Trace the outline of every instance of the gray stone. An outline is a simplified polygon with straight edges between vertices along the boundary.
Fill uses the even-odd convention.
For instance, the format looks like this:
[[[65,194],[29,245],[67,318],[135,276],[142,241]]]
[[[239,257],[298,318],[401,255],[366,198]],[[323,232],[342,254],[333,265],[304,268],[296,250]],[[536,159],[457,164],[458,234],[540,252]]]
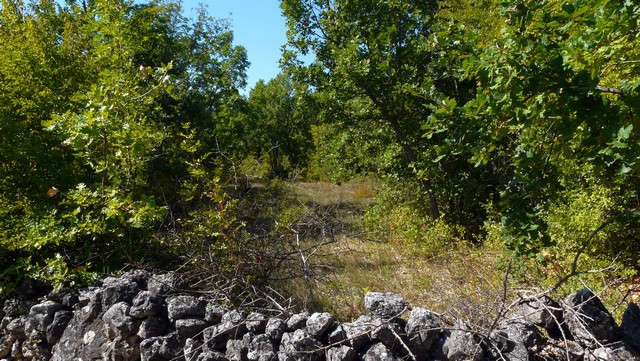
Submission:
[[[309,316],[309,312],[301,312],[303,313],[294,314],[289,317],[286,322],[286,331],[288,332],[292,332],[299,329],[304,328],[306,325],[307,320]]]
[[[55,312],[64,307],[62,304],[52,301],[45,301],[45,302],[37,304],[31,307],[28,316],[28,318],[25,324],[25,333],[30,339],[37,340],[46,340],[46,329],[53,321]]]
[[[12,320],[6,325],[5,329],[8,334],[16,337],[22,339],[26,338],[25,331],[25,325],[28,319],[27,315],[21,315],[16,318]]]
[[[306,324],[306,328],[309,334],[313,337],[317,339],[321,339],[325,334],[335,323],[335,319],[330,313],[325,312],[323,313],[314,313],[307,319]]]
[[[280,346],[280,352],[278,357],[281,361],[284,358],[290,360],[290,359],[312,361],[319,359],[322,354],[322,346],[319,342],[309,335],[307,331],[303,329],[299,329],[293,332],[287,332],[283,334]]]
[[[154,337],[144,340],[140,343],[140,353],[141,361],[161,361],[173,359],[182,353],[182,347],[175,334],[164,336]]]
[[[109,338],[112,340],[118,337],[124,339],[137,332],[140,322],[128,315],[130,306],[127,302],[118,302],[110,307],[102,316],[102,320],[106,324]]]
[[[346,333],[343,328],[341,324],[338,324],[336,321],[333,328],[329,330],[328,337],[328,339],[329,343],[334,344],[345,341],[347,338]]]
[[[156,295],[165,296],[174,290],[178,288],[180,283],[177,276],[172,272],[163,274],[153,275],[148,279],[147,284],[147,290]]]
[[[264,315],[260,313],[254,312],[247,316],[246,322],[246,326],[249,332],[254,335],[264,333],[267,321],[268,321]]]
[[[275,352],[276,348],[271,340],[267,335],[262,334],[250,337],[249,342],[247,346],[247,356],[248,360],[253,361],[274,361],[278,358]]]
[[[569,329],[575,340],[582,345],[588,347],[594,347],[600,343],[609,343],[616,340],[616,326],[613,318],[597,296],[587,289],[583,289],[575,294],[568,296],[564,301],[564,318]]]
[[[480,361],[483,357],[483,350],[478,339],[466,324],[459,320],[454,325],[454,327],[449,335],[445,340],[443,346],[443,352],[449,361]]]
[[[628,344],[640,352],[640,308],[636,304],[631,302],[628,305],[623,315],[621,324],[620,328],[621,332],[624,342]]]
[[[201,332],[207,327],[207,323],[201,319],[180,319],[175,321],[175,328],[178,335],[179,336],[184,339],[194,337]]]
[[[67,288],[63,288],[58,290],[53,290],[47,295],[47,299],[57,302],[63,305],[68,308],[72,307],[79,303],[78,291],[75,289]]]
[[[372,292],[368,292],[365,296],[364,300],[365,306],[373,315],[383,318],[389,318],[396,317],[406,310],[409,304],[406,300],[392,293]]]
[[[25,314],[29,311],[29,307],[25,301],[21,299],[17,298],[13,298],[5,301],[3,308],[4,317],[14,318]]]
[[[143,320],[139,326],[137,334],[140,338],[145,339],[153,337],[157,337],[163,335],[167,330],[169,326],[169,322],[163,318],[154,316]]]
[[[265,329],[265,333],[273,342],[279,343],[283,335],[286,330],[286,322],[280,319],[276,318],[268,319]]]
[[[500,350],[500,355],[509,361],[527,361],[530,359],[528,350],[533,347],[541,343],[542,339],[535,325],[524,318],[514,318],[506,319],[500,326],[499,331],[493,334],[493,338]]]
[[[132,302],[132,306],[129,312],[132,317],[143,318],[153,316],[159,313],[162,309],[162,298],[156,295],[149,291],[140,291],[135,297]]]
[[[196,339],[191,338],[187,338],[184,345],[183,349],[184,359],[187,361],[193,361],[197,360],[199,356],[202,352],[203,346],[201,342]]]
[[[585,352],[581,345],[574,341],[570,340],[565,341],[550,339],[541,345],[533,348],[532,351],[536,356],[536,360],[556,360],[579,361],[583,361],[585,354]]]
[[[205,312],[205,301],[196,298],[192,296],[173,296],[166,300],[168,316],[171,321],[173,322],[178,319],[195,318],[204,318]]]
[[[343,346],[329,348],[326,352],[326,361],[353,361],[357,353],[352,348],[348,346],[342,345]]]
[[[47,326],[46,331],[46,339],[49,344],[52,345],[58,342],[68,324],[73,317],[73,312],[65,310],[58,310],[55,314],[51,323]]]
[[[53,347],[51,361],[87,360],[102,359],[102,347],[109,342],[105,329],[105,324],[102,319],[96,316],[100,313],[96,312],[101,308],[99,300],[93,297],[93,301],[75,312],[71,320],[68,324],[58,342]]]
[[[594,350],[586,350],[584,357],[584,361],[640,361],[640,356],[633,349],[626,345],[619,342],[602,347],[600,347]]]
[[[130,361],[139,360],[139,349],[135,346],[138,340],[136,339],[132,340],[132,343],[118,337],[111,342],[104,344],[102,348],[102,360],[126,361]]]
[[[374,320],[375,326],[371,332],[371,336],[372,340],[379,341],[391,350],[396,350],[405,354],[407,350],[403,346],[407,344],[406,338],[403,338],[404,333],[402,328],[396,322],[387,322],[380,319]]]
[[[241,340],[230,339],[227,343],[226,348],[226,354],[225,352],[226,358],[230,361],[248,361],[247,354],[247,347],[243,341]]]
[[[374,326],[373,319],[369,316],[360,316],[356,321],[348,323],[343,323],[342,326],[351,345],[356,352],[366,345],[371,341],[370,334]]]
[[[519,304],[519,312],[524,318],[535,325],[548,330],[557,330],[563,321],[562,316],[562,307],[556,302],[547,296],[543,296],[536,299],[527,300]]]
[[[227,334],[218,330],[219,325],[206,327],[203,331],[204,348],[205,350],[220,351],[225,351],[226,345],[228,338]]]
[[[223,307],[217,305],[207,304],[205,310],[205,319],[209,325],[214,325],[220,323],[224,314],[226,314],[229,310]]]
[[[218,351],[205,351],[199,355],[196,361],[228,361],[225,354]]]
[[[408,339],[408,344],[414,354],[422,356],[418,358],[423,359],[422,355],[427,355],[432,346],[439,336],[440,335],[442,326],[437,316],[433,313],[423,308],[416,307],[412,309],[405,327]]]
[[[11,347],[16,340],[17,339],[15,336],[7,335],[3,335],[1,336],[0,337],[0,357],[5,357],[9,355],[11,351]]]
[[[101,291],[102,309],[108,309],[113,305],[119,302],[127,302],[129,305],[140,290],[139,284],[127,279],[109,277],[103,280],[102,293]]]
[[[401,359],[396,356],[390,348],[381,343],[375,343],[369,347],[362,357],[362,361],[398,361]]]

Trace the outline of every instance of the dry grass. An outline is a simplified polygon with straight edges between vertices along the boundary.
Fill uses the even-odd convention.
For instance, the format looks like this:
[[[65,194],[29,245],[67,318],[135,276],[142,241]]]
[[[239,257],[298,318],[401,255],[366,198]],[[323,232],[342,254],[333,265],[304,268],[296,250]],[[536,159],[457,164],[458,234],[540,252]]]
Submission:
[[[315,254],[314,263],[323,265],[329,272],[313,282],[293,281],[287,285],[288,289],[309,308],[327,311],[346,321],[364,313],[363,296],[368,291],[392,292],[403,296],[414,306],[424,307],[436,312],[462,315],[466,318],[491,312],[500,294],[503,272],[498,266],[504,253],[500,247],[473,247],[465,245],[453,245],[433,257],[421,255],[414,249],[401,242],[367,241],[345,235],[339,241],[326,246],[321,254]],[[375,183],[363,181],[338,185],[327,183],[298,183],[293,186],[299,200],[323,205],[348,204],[364,206],[373,202]]]
[[[291,184],[298,198],[302,202],[312,202],[323,205],[333,205],[345,203],[364,205],[372,203],[377,183],[374,181],[365,180],[350,182],[338,185],[330,182],[320,182],[308,183],[302,182]]]
[[[399,240],[389,242],[373,241],[363,241],[366,237],[354,237],[350,235],[341,235],[336,242],[327,245],[310,260],[326,271],[312,281],[294,280],[286,285],[290,294],[311,310],[320,310],[330,312],[345,322],[366,313],[363,304],[364,295],[369,291],[392,292],[401,295],[415,307],[423,307],[435,312],[465,320],[477,326],[488,326],[494,319],[504,299],[504,280],[509,254],[500,241],[488,242],[481,246],[471,246],[458,239],[439,246],[438,252],[423,253],[419,246],[406,244]],[[328,183],[298,183],[293,186],[299,201],[327,206],[346,204],[361,208],[372,203],[376,183],[362,181],[340,185]],[[509,271],[507,298],[513,299],[518,289],[527,288],[537,289],[548,288],[563,275],[540,274],[530,265],[522,265]],[[611,280],[603,275],[602,285],[604,300],[618,319],[623,311],[622,302],[634,293],[627,291],[625,282],[611,288]],[[572,287],[567,287],[562,294],[554,295],[557,299],[575,291]],[[353,223],[360,213],[349,213],[347,222]],[[574,282],[576,287],[585,287],[579,279]]]

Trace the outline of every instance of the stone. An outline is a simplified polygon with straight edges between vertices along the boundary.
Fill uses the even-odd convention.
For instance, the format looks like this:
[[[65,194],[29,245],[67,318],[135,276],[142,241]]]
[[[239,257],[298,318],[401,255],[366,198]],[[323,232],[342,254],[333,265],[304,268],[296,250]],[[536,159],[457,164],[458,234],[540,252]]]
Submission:
[[[387,319],[397,317],[409,307],[409,303],[401,297],[392,293],[372,292],[368,292],[365,296],[364,300],[365,306],[374,316],[376,316]]]
[[[597,296],[587,289],[584,289],[574,294],[570,295],[565,299],[563,304],[564,310],[564,318],[569,329],[575,340],[582,345],[588,347],[594,347],[600,343],[609,343],[615,341],[617,328],[613,318]]]
[[[79,303],[79,299],[78,292],[76,289],[67,288],[63,288],[58,290],[53,290],[47,295],[47,299],[60,303],[66,307],[70,308],[74,306]]]
[[[308,333],[313,337],[319,340],[323,337],[328,330],[335,324],[335,318],[330,314],[326,312],[321,313],[314,313],[307,319],[306,324],[306,328]]]
[[[542,339],[535,325],[526,319],[518,317],[512,317],[501,323],[499,330],[492,335],[492,340],[497,344],[500,351],[499,355],[509,361],[526,361],[530,360],[529,349],[541,343]]]
[[[403,338],[404,332],[401,326],[394,322],[387,322],[381,319],[375,319],[375,325],[370,334],[373,341],[379,341],[391,350],[396,350],[404,354],[407,354],[407,350],[404,346],[407,342],[406,338]]]
[[[187,338],[184,345],[183,350],[184,359],[187,361],[192,361],[197,360],[202,351],[202,344],[199,340],[191,338]]]
[[[4,317],[13,318],[23,315],[29,312],[29,308],[27,304],[24,300],[17,298],[13,298],[5,301],[3,308]]]
[[[640,308],[634,303],[632,302],[627,305],[627,307],[622,317],[620,329],[624,342],[633,347],[636,351],[640,352]]]
[[[217,305],[207,304],[205,310],[205,319],[209,325],[214,325],[219,323],[222,321],[222,317],[229,311],[228,309]]]
[[[303,329],[299,329],[293,332],[287,332],[283,334],[280,346],[280,352],[278,357],[281,361],[284,358],[290,360],[290,359],[314,361],[319,359],[322,354],[322,346],[319,342],[309,335],[307,331]]]
[[[4,335],[0,336],[0,358],[10,355],[11,351],[11,347],[16,340],[17,339],[15,336],[7,335]]]
[[[328,339],[329,343],[334,344],[336,344],[345,341],[347,338],[346,333],[343,328],[341,324],[339,324],[336,322],[333,327],[329,330],[328,335]]]
[[[416,307],[412,309],[405,328],[408,340],[408,344],[413,354],[420,355],[427,355],[433,344],[439,337],[442,326],[437,316],[433,313],[423,308]]]
[[[268,321],[264,314],[259,313],[255,312],[248,315],[246,321],[246,326],[249,332],[254,335],[264,333],[267,321]]]
[[[632,348],[622,343],[619,342],[605,346],[601,347],[594,350],[585,350],[584,361],[640,361],[640,356]]]
[[[299,329],[304,328],[306,325],[307,320],[309,316],[309,312],[304,312],[300,313],[294,314],[289,317],[286,322],[286,331],[288,332],[292,332]]]
[[[5,329],[8,334],[16,337],[20,339],[26,339],[25,330],[25,325],[28,319],[27,315],[21,315],[16,318],[12,320],[6,325]]]
[[[225,354],[218,351],[203,351],[198,357],[196,361],[228,361]]]
[[[183,349],[175,334],[171,334],[166,336],[154,337],[144,340],[140,344],[140,351],[141,361],[171,360],[182,353]]]
[[[265,328],[265,333],[273,342],[279,343],[283,335],[286,330],[286,322],[283,320],[277,318],[273,318],[268,320]]]
[[[247,354],[248,351],[246,346],[242,340],[229,339],[227,343],[225,357],[230,361],[248,361]]]
[[[443,346],[443,352],[449,361],[481,361],[483,358],[483,350],[481,346],[480,341],[474,334],[466,324],[459,320],[455,322],[453,329],[445,340]]]
[[[103,315],[102,318],[107,327],[109,338],[112,340],[119,337],[124,339],[137,332],[140,322],[137,320],[129,316],[129,310],[131,306],[125,302],[118,302],[110,307]]]
[[[348,323],[343,323],[342,326],[345,332],[346,336],[354,350],[357,352],[363,347],[367,345],[371,340],[370,333],[374,326],[373,319],[369,316],[360,316],[356,321]]]
[[[546,296],[542,296],[541,298],[526,300],[519,304],[519,311],[520,315],[530,322],[539,327],[549,330],[558,330],[563,321],[562,314],[562,308],[557,302]]]
[[[46,331],[46,338],[47,342],[51,345],[57,343],[69,323],[73,317],[73,312],[66,310],[58,310],[55,314],[51,323],[47,326]]]
[[[383,344],[381,343],[375,343],[369,347],[362,357],[362,361],[397,361],[401,360],[400,358],[395,356],[392,350]]]
[[[153,337],[157,337],[165,334],[169,326],[169,321],[161,317],[157,317],[153,316],[155,317],[150,317],[143,320],[142,321],[138,329],[137,334],[140,338],[145,339]]]
[[[127,302],[129,305],[140,290],[139,284],[127,279],[109,277],[103,280],[102,293],[101,291],[102,309],[108,309],[113,305],[119,302]]]
[[[149,291],[140,291],[135,297],[132,301],[132,306],[129,312],[132,317],[139,318],[144,318],[156,315],[162,310],[162,299],[160,296],[156,295]]]
[[[352,361],[356,358],[356,353],[352,348],[348,346],[342,345],[343,346],[333,347],[329,348],[326,352],[326,361]]]
[[[179,336],[184,339],[194,337],[204,330],[207,326],[206,320],[198,319],[180,319],[175,321],[175,328],[178,335]]]
[[[53,321],[55,312],[64,307],[62,304],[52,301],[46,301],[32,306],[29,312],[24,331],[29,338],[35,340],[42,340],[46,339],[46,329]]]
[[[192,296],[174,296],[167,299],[166,301],[168,317],[173,322],[178,319],[195,318],[204,318],[205,312],[205,302],[202,300]]]
[[[550,339],[544,343],[530,350],[536,355],[536,360],[555,360],[578,361],[584,360],[585,352],[581,345],[574,341],[570,340],[565,341]]]
[[[270,338],[266,334],[261,334],[250,337],[247,347],[247,359],[250,361],[274,361],[277,359],[276,348]]]
[[[216,325],[205,328],[203,331],[204,348],[205,350],[220,351],[225,351],[226,345],[228,338],[227,334],[218,330],[221,325]]]
[[[173,271],[168,273],[155,275],[150,276],[147,282],[147,290],[151,292],[152,294],[162,296],[166,296],[175,289],[179,288],[180,283],[178,278]]]

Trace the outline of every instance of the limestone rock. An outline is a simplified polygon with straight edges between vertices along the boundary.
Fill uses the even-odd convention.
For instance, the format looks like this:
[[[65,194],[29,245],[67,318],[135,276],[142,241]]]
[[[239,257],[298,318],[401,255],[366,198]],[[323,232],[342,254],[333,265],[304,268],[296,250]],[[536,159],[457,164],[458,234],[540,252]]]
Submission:
[[[584,346],[591,347],[601,343],[609,343],[616,340],[616,325],[612,316],[604,306],[597,296],[587,289],[584,289],[567,297],[564,301],[564,318],[571,333],[577,342]]]
[[[392,293],[368,292],[365,296],[364,301],[365,307],[375,316],[383,318],[390,318],[399,316],[402,312],[406,310],[409,305],[409,303],[401,297]]]
[[[334,317],[330,314],[325,312],[323,313],[314,313],[307,319],[306,324],[306,328],[309,334],[313,337],[317,339],[321,339],[330,328],[334,325],[335,321]]]

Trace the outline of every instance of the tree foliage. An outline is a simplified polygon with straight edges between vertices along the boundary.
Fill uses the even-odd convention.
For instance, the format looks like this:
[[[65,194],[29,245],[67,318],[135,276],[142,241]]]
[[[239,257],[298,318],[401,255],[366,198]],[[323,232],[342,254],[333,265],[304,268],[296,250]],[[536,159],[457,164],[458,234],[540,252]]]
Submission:
[[[501,222],[507,244],[520,255],[533,255],[557,241],[547,228],[559,219],[548,215],[579,210],[572,198],[601,199],[599,218],[609,234],[607,241],[616,244],[629,255],[637,254],[635,225],[638,219],[638,65],[637,28],[640,17],[639,6],[632,2],[606,1],[503,1],[498,8],[492,1],[338,1],[284,0],[281,4],[289,26],[289,47],[284,58],[323,106],[322,121],[333,130],[333,143],[346,137],[367,151],[350,153],[343,165],[361,157],[357,163],[398,185],[410,184],[408,198],[427,205],[432,218],[442,217],[452,224],[464,225],[477,236],[489,212]],[[585,246],[594,238],[582,233],[573,235],[574,250]],[[306,65],[295,56],[314,53],[317,61]],[[604,228],[591,226],[591,232],[601,232]]]
[[[5,60],[0,67],[1,182],[2,206],[0,213],[0,259],[8,273],[39,272],[44,279],[55,274],[53,265],[82,269],[92,266],[118,268],[127,262],[134,263],[144,258],[158,237],[158,230],[168,232],[178,226],[175,219],[196,206],[194,188],[204,193],[216,187],[214,174],[222,164],[212,151],[214,143],[221,148],[232,146],[232,139],[217,136],[228,129],[228,110],[242,100],[237,90],[245,84],[246,52],[232,43],[233,38],[226,22],[212,19],[203,10],[193,22],[182,17],[180,6],[170,2],[139,4],[118,0],[58,3],[46,0],[28,3],[15,0],[3,0],[0,9],[0,53]]]

